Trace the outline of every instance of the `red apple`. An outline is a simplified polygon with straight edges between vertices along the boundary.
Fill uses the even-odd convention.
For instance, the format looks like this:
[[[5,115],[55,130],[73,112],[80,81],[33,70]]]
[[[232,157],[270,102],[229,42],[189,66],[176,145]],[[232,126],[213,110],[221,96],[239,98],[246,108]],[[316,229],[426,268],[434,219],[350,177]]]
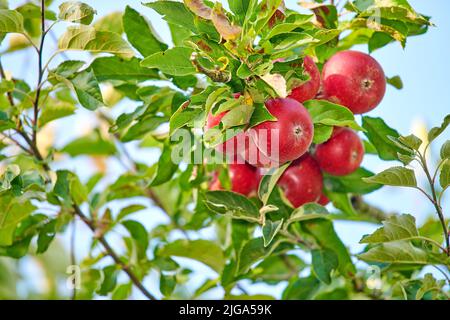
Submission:
[[[307,110],[302,104],[295,100],[288,98],[277,98],[266,101],[266,106],[268,110],[277,120],[264,122],[254,127],[247,132],[249,145],[246,148],[244,157],[249,163],[258,167],[266,167],[264,168],[276,167],[284,163],[297,159],[307,152],[312,142],[314,131],[312,120]]]
[[[304,73],[308,75],[311,78],[306,82],[297,87],[293,88],[289,97],[294,99],[302,103],[305,101],[313,99],[317,94],[319,92],[321,83],[320,72],[318,68],[311,57],[307,56],[304,58],[303,65]]]
[[[323,193],[322,194],[317,202],[319,204],[323,206],[329,205],[330,201],[327,196]]]
[[[358,135],[353,130],[346,128],[335,128],[332,137],[326,142],[316,147],[315,156],[322,170],[332,175],[339,176],[344,176],[352,173],[357,170],[360,166],[364,156],[364,147],[362,142]]]
[[[354,51],[343,51],[336,54],[328,60],[324,66],[322,76],[324,94],[329,101],[346,106],[355,114],[363,114],[373,109],[379,105],[383,98],[386,90],[386,82],[385,75],[381,66],[375,59],[365,53]]]
[[[258,188],[261,177],[258,169],[250,165],[245,163],[246,164],[229,164],[228,169],[231,185],[231,191],[247,196],[250,196],[256,193]],[[223,190],[217,173],[216,172],[214,178],[210,185],[209,190]]]
[[[308,154],[305,155],[291,164],[282,175],[278,182],[278,184],[284,192],[285,195],[295,208],[311,202],[317,202],[322,195],[323,185],[323,177],[318,163]]]

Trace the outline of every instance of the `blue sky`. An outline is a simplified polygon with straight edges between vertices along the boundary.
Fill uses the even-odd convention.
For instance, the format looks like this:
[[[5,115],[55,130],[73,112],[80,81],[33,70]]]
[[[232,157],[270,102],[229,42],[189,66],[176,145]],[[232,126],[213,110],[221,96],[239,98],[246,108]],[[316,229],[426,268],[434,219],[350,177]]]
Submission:
[[[445,115],[450,113],[450,64],[448,60],[450,51],[450,20],[447,15],[450,10],[450,0],[410,0],[411,4],[418,12],[430,16],[436,27],[432,27],[426,35],[409,39],[405,50],[398,44],[392,44],[387,47],[377,51],[373,55],[382,65],[387,76],[401,75],[405,88],[399,91],[389,86],[385,99],[380,106],[369,115],[382,117],[389,125],[397,129],[403,134],[411,133],[414,123],[423,123],[430,127],[440,124]],[[421,195],[412,190],[386,188],[367,197],[371,202],[387,210],[410,213],[417,217],[422,222],[426,216],[432,213],[432,209]],[[130,5],[149,17],[157,31],[163,39],[169,38],[168,28],[152,10],[141,5],[141,0],[123,0],[119,1],[103,0],[86,1],[97,10],[99,17],[113,11],[123,10],[126,5]],[[2,57],[3,64],[15,74],[32,81],[36,74],[28,70],[35,70],[36,58],[30,50]],[[350,223],[338,223],[337,228],[340,235],[354,252],[361,248],[356,244],[363,235],[373,231],[374,225]],[[81,111],[74,120],[65,120],[60,128],[64,128],[64,135],[57,134],[60,143],[80,134],[85,124],[84,120],[89,121],[89,115]],[[152,209],[140,215],[149,227],[166,219]],[[367,157],[364,165],[373,171],[379,171],[391,165],[391,163],[384,163],[372,157]],[[82,159],[75,163],[61,163],[71,169],[89,167],[89,162]],[[138,159],[155,159],[157,155],[147,152],[146,153],[132,153]],[[437,146],[450,137],[448,132],[436,142]],[[287,5],[292,8],[298,7],[296,1],[288,0]],[[89,173],[89,169],[77,170],[82,177]],[[9,1],[13,8],[24,1]],[[54,10],[63,1],[55,1]],[[445,209],[450,212],[449,204],[446,200]],[[366,47],[360,47],[359,50],[365,51]],[[62,26],[55,30],[62,31]],[[71,57],[78,56],[71,53]]]

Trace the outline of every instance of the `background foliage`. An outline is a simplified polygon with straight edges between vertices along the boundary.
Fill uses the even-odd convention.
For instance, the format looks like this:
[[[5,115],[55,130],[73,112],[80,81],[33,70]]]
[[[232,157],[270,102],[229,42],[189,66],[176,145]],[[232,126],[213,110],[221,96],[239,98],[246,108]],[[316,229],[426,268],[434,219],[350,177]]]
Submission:
[[[224,298],[274,298],[247,292],[260,284],[281,287],[283,299],[448,299],[448,234],[440,198],[450,181],[449,142],[444,143],[437,158],[430,158],[425,147],[439,135],[444,135],[450,117],[429,132],[424,141],[414,136],[402,136],[382,119],[368,115],[356,120],[344,107],[318,101],[306,104],[315,122],[317,142],[327,137],[327,126],[351,125],[360,129],[365,137],[367,152],[384,160],[398,161],[395,167],[376,175],[365,168],[345,178],[326,177],[327,193],[334,204],[327,209],[311,203],[295,210],[285,203],[278,189],[260,187],[259,199],[249,199],[227,191],[207,191],[209,173],[219,168],[215,166],[173,165],[167,159],[175,146],[168,137],[179,129],[202,124],[209,109],[230,102],[231,93],[246,91],[253,102],[250,107],[239,102],[234,107],[249,114],[248,118],[230,117],[228,127],[252,126],[270,117],[262,103],[267,97],[279,94],[280,84],[265,77],[273,68],[287,78],[287,69],[272,61],[281,57],[295,61],[307,54],[315,56],[322,63],[335,52],[363,44],[372,52],[396,41],[405,47],[408,37],[424,34],[431,25],[429,17],[419,14],[405,1],[343,1],[337,5],[319,2],[307,5],[308,15],[286,10],[286,20],[269,29],[268,22],[282,1],[230,1],[222,6],[218,3],[187,0],[183,2],[159,1],[143,4],[164,17],[172,33],[172,39],[160,39],[150,21],[140,14],[139,5],[100,18],[89,4],[67,2],[52,10],[51,0],[9,7],[5,1],[0,1],[0,31],[8,49],[1,56],[27,50],[38,59],[37,83],[28,83],[7,72],[8,66],[2,65],[2,80],[0,84],[0,128],[2,132],[2,174],[0,190],[0,255],[7,257],[0,260],[0,297],[16,299],[19,276],[14,265],[19,261],[33,260],[32,268],[40,267],[46,290],[38,295],[25,287],[23,296],[53,298],[69,297],[84,299],[106,296],[115,299],[125,299],[133,293],[151,298],[204,298],[219,287]],[[417,226],[413,215],[387,214],[364,202],[365,195],[379,189],[383,185],[420,188],[435,206],[436,215],[424,225]],[[61,146],[53,145],[47,133],[52,124],[76,113],[82,107],[97,118],[96,127]],[[354,257],[334,231],[334,222],[340,220],[377,223],[384,221],[379,230],[361,239],[366,248]],[[167,215],[166,223],[149,227],[138,216],[150,203]],[[70,292],[65,286],[68,264],[80,264],[82,272],[81,290]],[[80,170],[60,160],[89,156],[95,163],[88,178],[79,179]],[[159,150],[161,157],[150,167],[127,150],[131,148]],[[75,257],[81,224],[90,228],[87,256]],[[426,174],[427,186],[419,187],[415,173],[407,164],[418,161]],[[106,173],[119,162],[124,167],[123,174],[112,180]],[[69,234],[73,240],[68,249],[58,243],[58,234]],[[200,279],[194,272],[205,267],[190,261],[197,261],[209,268],[207,279]],[[400,77],[393,76],[387,81],[398,89],[402,86]],[[72,61],[65,53],[73,50],[85,52]],[[220,137],[207,137],[199,142],[212,146]],[[121,101],[133,101],[136,107],[121,108]],[[53,27],[64,25],[64,31],[56,38]],[[439,269],[434,274],[422,272],[427,265]],[[430,168],[430,160],[437,162],[436,176]],[[142,285],[149,274],[152,279],[152,286]],[[333,108],[334,112],[324,117],[323,108]],[[197,52],[197,61],[191,62],[192,52]]]

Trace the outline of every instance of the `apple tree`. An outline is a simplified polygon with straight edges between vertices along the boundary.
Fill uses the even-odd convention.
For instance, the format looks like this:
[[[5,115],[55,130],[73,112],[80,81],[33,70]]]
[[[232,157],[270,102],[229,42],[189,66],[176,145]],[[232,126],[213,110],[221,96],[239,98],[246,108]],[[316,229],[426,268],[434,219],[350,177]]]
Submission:
[[[0,298],[16,298],[15,286],[19,275],[14,264],[36,258],[45,268],[51,288],[38,297],[88,299],[104,296],[114,299],[138,298],[161,299],[218,297],[232,299],[449,299],[450,278],[449,230],[442,199],[450,184],[450,140],[444,143],[436,160],[428,157],[434,141],[450,125],[450,115],[428,133],[426,141],[414,135],[402,135],[382,119],[369,114],[380,105],[386,90],[402,89],[401,77],[384,74],[382,61],[377,61],[369,54],[394,42],[405,47],[409,37],[424,35],[432,24],[430,17],[416,12],[406,0],[301,1],[296,11],[281,0],[213,0],[156,1],[124,7],[122,11],[96,18],[95,3],[28,1],[16,7],[0,0],[0,37],[5,48],[0,57],[26,50],[28,59],[37,59],[36,69],[27,71],[37,78],[36,84],[10,73],[8,64],[0,64],[0,154],[1,158],[0,203]],[[365,196],[386,186],[412,188],[433,205],[435,216],[424,225],[417,225],[413,211],[409,214],[386,213],[365,201]],[[378,229],[360,239],[361,252],[352,252],[335,231],[335,221],[379,224]],[[60,136],[73,129],[80,113],[89,117],[96,125],[61,146],[48,137],[48,128],[61,122]],[[364,156],[398,163],[379,174],[361,166]],[[159,26],[143,14],[145,8],[161,16],[172,37],[163,39],[158,34]],[[253,284],[277,285],[278,295],[257,294]],[[68,251],[71,257],[67,273],[47,256],[64,257]],[[81,235],[89,231],[86,255],[76,254]],[[417,163],[426,176],[425,186],[417,177],[411,163]],[[161,223],[150,224],[156,211],[165,217]],[[195,269],[202,263],[208,270],[207,277]],[[80,157],[91,160],[89,169],[80,164]],[[354,49],[366,44],[369,55]],[[159,156],[153,162],[145,159],[148,154]],[[70,239],[70,246],[61,246],[61,239]],[[57,284],[66,281],[67,291]]]

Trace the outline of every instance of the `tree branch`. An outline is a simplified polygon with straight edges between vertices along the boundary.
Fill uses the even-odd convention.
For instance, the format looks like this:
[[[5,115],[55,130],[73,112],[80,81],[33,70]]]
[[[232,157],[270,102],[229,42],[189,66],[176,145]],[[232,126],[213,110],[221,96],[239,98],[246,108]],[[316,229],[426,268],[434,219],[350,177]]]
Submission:
[[[380,209],[380,208],[373,206],[369,204],[363,200],[363,197],[358,195],[359,196],[353,196],[351,199],[352,205],[355,210],[359,213],[368,217],[376,222],[381,222],[386,220],[390,217],[394,215],[396,215],[396,213],[387,213]]]
[[[36,94],[35,99],[33,105],[33,119],[32,138],[33,144],[37,145],[37,133],[38,129],[37,127],[38,123],[39,109],[39,102],[41,93],[42,85],[42,80],[44,75],[43,62],[43,51],[44,47],[45,39],[47,32],[45,26],[45,0],[41,0],[41,36],[39,48],[38,53],[38,78]]]
[[[120,266],[122,270],[126,273],[134,284],[148,299],[153,300],[157,300],[157,298],[150,293],[143,285],[139,279],[135,274],[130,268],[129,265],[125,264],[116,253],[104,237],[105,236],[100,236],[98,239],[105,249],[108,255],[113,259],[116,264]],[[74,204],[73,207],[75,213],[91,230],[91,231],[95,233],[96,227],[94,223],[90,219],[85,216],[81,210],[78,205]]]

